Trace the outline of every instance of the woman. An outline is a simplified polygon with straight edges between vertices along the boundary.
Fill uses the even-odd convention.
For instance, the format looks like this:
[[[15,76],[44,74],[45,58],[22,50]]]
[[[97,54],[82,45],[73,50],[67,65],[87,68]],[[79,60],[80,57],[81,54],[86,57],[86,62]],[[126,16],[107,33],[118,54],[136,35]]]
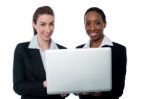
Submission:
[[[66,48],[54,42],[51,38],[52,34],[54,30],[54,18],[55,18],[53,10],[48,6],[43,6],[38,8],[37,9],[33,16],[33,23],[32,23],[34,31],[34,36],[30,42],[27,42],[21,43],[17,45],[14,53],[13,72],[13,86],[14,90],[17,94],[21,95],[21,99],[63,99],[66,98],[62,95],[47,95],[46,89],[47,85],[46,78],[45,70],[44,55],[44,51],[48,49],[64,49]]]
[[[80,99],[119,99],[123,92],[125,82],[126,66],[127,58],[126,54],[126,50],[125,46],[122,45],[111,41],[107,36],[105,36],[103,32],[105,27],[106,27],[106,18],[104,12],[100,9],[96,7],[92,7],[87,10],[84,17],[85,29],[87,33],[87,34],[90,38],[89,42],[85,44],[80,45],[76,48],[97,48],[106,47],[110,47],[112,51],[112,90],[107,92],[97,92],[83,93],[79,94]]]

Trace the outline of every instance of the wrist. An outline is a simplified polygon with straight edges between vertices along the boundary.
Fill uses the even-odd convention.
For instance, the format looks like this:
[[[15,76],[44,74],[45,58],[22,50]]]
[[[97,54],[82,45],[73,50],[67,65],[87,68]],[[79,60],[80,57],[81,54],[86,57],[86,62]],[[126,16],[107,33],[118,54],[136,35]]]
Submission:
[[[43,85],[45,89],[47,86],[47,81],[43,81]]]

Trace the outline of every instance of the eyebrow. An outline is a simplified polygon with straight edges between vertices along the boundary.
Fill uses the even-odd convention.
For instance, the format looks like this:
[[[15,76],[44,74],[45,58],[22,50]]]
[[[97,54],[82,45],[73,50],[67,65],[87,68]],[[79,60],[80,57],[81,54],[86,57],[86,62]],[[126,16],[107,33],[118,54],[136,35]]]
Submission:
[[[97,20],[93,20],[96,21],[103,21],[100,19],[95,19]],[[84,20],[90,22],[92,20]]]
[[[41,23],[47,23],[45,22],[38,22]]]
[[[47,23],[42,21],[40,22],[38,23]],[[53,21],[49,23],[54,23],[54,21]]]

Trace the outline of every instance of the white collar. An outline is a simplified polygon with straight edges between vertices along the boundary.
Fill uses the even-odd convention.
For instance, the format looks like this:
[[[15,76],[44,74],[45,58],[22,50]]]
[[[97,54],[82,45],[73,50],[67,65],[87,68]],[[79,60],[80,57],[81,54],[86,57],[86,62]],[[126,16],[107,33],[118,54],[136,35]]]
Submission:
[[[106,36],[105,35],[100,46],[98,47],[100,48],[105,45],[113,46],[113,44],[111,40]],[[84,46],[83,48],[90,48],[90,39]]]
[[[28,48],[33,49],[41,49],[38,42],[37,35],[34,35],[36,36],[32,36],[34,37],[32,38],[28,47]],[[52,39],[51,42],[49,50],[50,49],[58,49],[57,45],[56,44]]]

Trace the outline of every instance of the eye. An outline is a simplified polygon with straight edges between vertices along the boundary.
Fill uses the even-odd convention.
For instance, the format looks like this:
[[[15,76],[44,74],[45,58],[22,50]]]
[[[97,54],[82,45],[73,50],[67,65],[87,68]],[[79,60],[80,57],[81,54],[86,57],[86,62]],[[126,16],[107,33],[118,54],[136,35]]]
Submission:
[[[102,23],[99,21],[95,23],[97,24],[95,25],[100,25]]]
[[[53,22],[48,25],[53,26],[54,26],[54,22]]]
[[[39,24],[42,26],[43,26],[47,25],[44,23]]]
[[[86,22],[85,25],[88,26],[90,25],[90,22]]]

